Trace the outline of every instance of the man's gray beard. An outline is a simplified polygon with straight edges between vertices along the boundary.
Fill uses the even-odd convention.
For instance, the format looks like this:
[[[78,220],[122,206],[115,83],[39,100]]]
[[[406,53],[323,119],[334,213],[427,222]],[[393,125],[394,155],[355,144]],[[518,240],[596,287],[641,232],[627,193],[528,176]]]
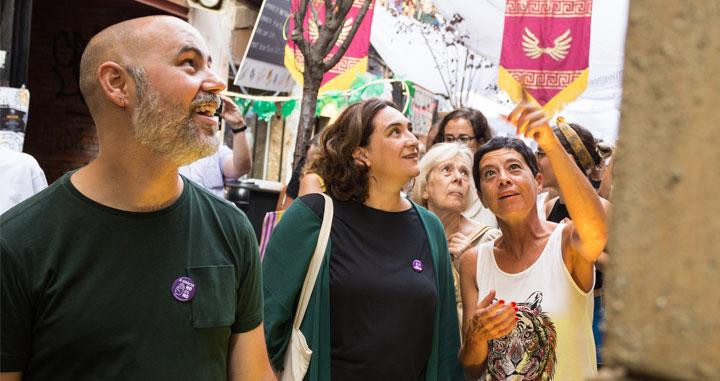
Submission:
[[[161,95],[153,88],[149,84],[142,69],[137,69],[133,74],[136,84],[137,103],[132,115],[132,126],[135,137],[142,145],[150,149],[155,153],[165,156],[178,167],[212,154],[217,150],[219,142],[214,136],[208,136],[204,134],[192,119],[192,114],[190,110],[182,110],[178,105],[168,104],[160,105]]]

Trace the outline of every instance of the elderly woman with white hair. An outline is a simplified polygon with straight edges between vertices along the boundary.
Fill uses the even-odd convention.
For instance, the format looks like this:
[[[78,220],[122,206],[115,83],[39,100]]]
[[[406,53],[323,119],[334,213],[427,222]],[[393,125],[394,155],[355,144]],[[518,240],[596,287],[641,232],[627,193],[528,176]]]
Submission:
[[[442,222],[448,242],[448,248],[453,260],[453,274],[455,278],[456,298],[458,305],[458,315],[462,322],[462,304],[460,299],[459,276],[458,272],[460,256],[470,248],[476,245],[493,240],[500,235],[500,231],[493,227],[485,225],[464,216],[463,213],[474,199],[475,189],[472,177],[472,167],[473,153],[466,145],[458,143],[440,143],[435,145],[425,154],[420,163],[420,173],[416,178],[416,182],[412,192],[412,199],[437,215]]]

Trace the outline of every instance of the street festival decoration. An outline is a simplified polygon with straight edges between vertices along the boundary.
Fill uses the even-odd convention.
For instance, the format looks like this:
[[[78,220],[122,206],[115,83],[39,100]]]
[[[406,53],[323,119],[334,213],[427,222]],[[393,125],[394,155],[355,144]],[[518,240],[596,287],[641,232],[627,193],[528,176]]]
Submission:
[[[348,90],[341,91],[337,90],[329,91],[320,94],[316,102],[316,116],[320,116],[326,107],[341,110],[348,105],[369,98],[382,96],[386,91],[386,85],[400,82],[406,102],[401,106],[402,112],[412,119],[414,112],[433,113],[436,105],[430,105],[425,98],[420,98],[418,103],[415,98],[416,92],[415,85],[410,81],[398,78],[388,79],[380,79],[368,73],[358,74]],[[269,121],[277,111],[278,104],[281,104],[280,111],[283,118],[287,118],[291,113],[299,107],[300,96],[257,96],[225,91],[226,94],[234,98],[235,102],[242,110],[245,115],[249,110],[257,115],[260,120]]]
[[[374,8],[374,0],[370,0],[370,6],[345,54],[335,66],[324,74],[319,93],[332,90],[347,90],[355,79],[356,75],[367,71],[369,42]],[[289,37],[285,49],[285,66],[298,84],[303,85],[303,68],[304,62],[303,55]],[[330,57],[336,52],[348,36],[354,21],[363,5],[363,0],[355,0],[340,30],[340,35],[329,53]],[[314,19],[314,12],[307,12],[304,20],[303,31],[305,39],[313,42],[319,37],[319,25]],[[325,1],[319,0],[311,0],[314,7],[317,11],[317,17],[321,25],[325,19]],[[300,1],[306,0],[291,0],[291,13],[295,13],[300,7]],[[288,22],[290,31],[294,29],[294,17],[289,17]]]
[[[26,126],[28,118],[28,114],[30,94],[29,90],[24,87],[20,88],[0,87],[0,146],[2,146],[22,153]]]
[[[522,98],[523,89],[529,99],[543,108],[548,115],[553,115],[571,101],[578,97],[587,87],[588,77],[592,0],[507,0],[505,8],[505,18],[499,71],[498,84],[514,101],[519,102]]]

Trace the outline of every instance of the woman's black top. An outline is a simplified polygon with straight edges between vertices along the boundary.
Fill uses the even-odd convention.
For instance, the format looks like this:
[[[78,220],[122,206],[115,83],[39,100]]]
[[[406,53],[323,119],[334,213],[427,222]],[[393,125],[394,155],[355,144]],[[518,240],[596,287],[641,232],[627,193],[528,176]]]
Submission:
[[[335,201],[333,222],[330,237],[331,250],[329,264],[331,335],[331,380],[423,380],[425,368],[431,352],[435,309],[438,297],[435,284],[434,269],[427,236],[419,216],[414,208],[400,212],[387,212],[368,207],[360,203]],[[301,197],[321,217],[324,204],[323,197],[317,193]]]
[[[550,213],[547,218],[548,221],[559,223],[566,218],[570,218],[569,213],[565,204],[561,203],[558,198],[553,206]],[[595,289],[601,289],[603,285],[603,274],[601,271],[596,269],[596,274]]]

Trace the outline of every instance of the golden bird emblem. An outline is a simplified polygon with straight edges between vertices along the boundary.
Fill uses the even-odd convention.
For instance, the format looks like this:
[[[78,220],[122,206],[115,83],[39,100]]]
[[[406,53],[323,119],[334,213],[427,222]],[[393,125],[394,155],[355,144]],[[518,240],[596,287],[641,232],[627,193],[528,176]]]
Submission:
[[[341,30],[335,45],[340,46],[348,37],[353,25],[353,17],[346,19],[341,28]],[[308,30],[310,42],[314,42],[318,39],[319,35],[319,28],[317,24],[314,19],[310,19],[308,23]]]
[[[541,48],[539,39],[526,27],[523,36],[523,41],[522,45],[525,53],[530,59],[537,59],[543,54],[547,54],[553,59],[557,61],[563,60],[566,57],[571,46],[572,36],[570,36],[570,29],[567,30],[559,36],[553,41],[554,46],[552,47]]]

